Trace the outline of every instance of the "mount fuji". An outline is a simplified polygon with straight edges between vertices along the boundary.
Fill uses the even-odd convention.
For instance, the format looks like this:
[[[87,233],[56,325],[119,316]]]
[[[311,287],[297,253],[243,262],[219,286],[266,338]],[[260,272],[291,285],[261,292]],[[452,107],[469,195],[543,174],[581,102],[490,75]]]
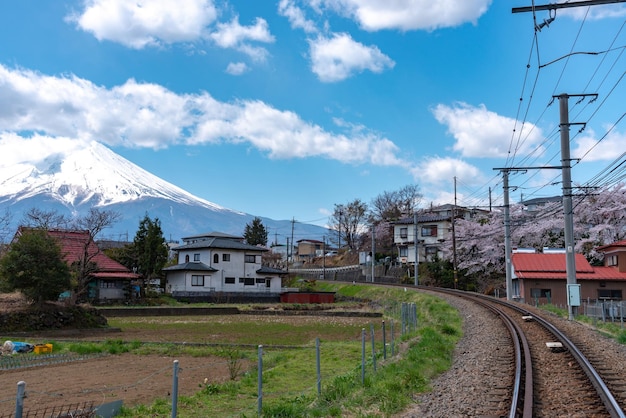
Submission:
[[[21,163],[11,166],[0,166],[0,209],[3,213],[8,208],[13,224],[8,226],[14,231],[25,213],[33,208],[56,212],[72,218],[84,215],[93,207],[104,210],[111,210],[121,214],[121,219],[102,233],[107,239],[122,240],[132,240],[141,220],[147,214],[152,219],[159,218],[166,239],[177,239],[186,236],[215,231],[242,236],[245,226],[256,216],[226,208],[198,197],[152,174],[115,153],[100,143],[93,141],[83,148],[67,154],[52,154],[39,163]],[[286,244],[286,236],[292,232],[292,220],[274,220],[259,216],[268,231],[282,231],[279,243]],[[297,236],[312,239],[319,239],[329,231],[321,226],[297,223]],[[275,238],[269,235],[269,242]]]

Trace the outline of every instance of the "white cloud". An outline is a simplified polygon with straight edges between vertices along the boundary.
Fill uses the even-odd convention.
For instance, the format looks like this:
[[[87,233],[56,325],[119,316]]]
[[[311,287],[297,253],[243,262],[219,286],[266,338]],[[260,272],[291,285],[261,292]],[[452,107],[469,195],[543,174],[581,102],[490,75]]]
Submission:
[[[322,82],[334,82],[343,80],[358,72],[369,70],[376,73],[380,73],[387,68],[394,68],[395,62],[385,55],[375,46],[366,46],[353,40],[349,34],[345,33],[335,34],[330,38],[320,37],[309,41],[310,47],[310,55],[312,62],[312,70]]]
[[[433,157],[428,158],[417,167],[413,169],[413,176],[423,182],[433,185],[444,185],[453,183],[454,176],[462,180],[467,184],[481,185],[485,182],[485,178],[478,168],[462,160],[449,157]]]
[[[318,31],[313,21],[307,19],[303,10],[296,5],[294,0],[281,0],[279,4],[278,10],[279,14],[286,17],[289,21],[292,28],[296,28],[303,29],[307,33],[317,33]]]
[[[217,29],[208,36],[221,48],[234,48],[245,53],[257,61],[263,61],[267,55],[267,51],[263,48],[250,45],[248,41],[271,43],[275,40],[269,29],[267,22],[261,18],[257,18],[254,25],[248,26],[241,26],[237,17],[228,23],[217,23]]]
[[[375,31],[387,29],[396,29],[404,31],[413,30],[433,30],[445,27],[454,27],[469,22],[476,24],[478,18],[483,15],[491,4],[491,0],[446,0],[442,1],[422,0],[397,0],[391,1],[369,0],[309,0],[309,4],[316,10],[320,10],[324,7],[351,18],[358,22],[363,29],[370,31]]]
[[[201,38],[206,27],[216,19],[217,13],[212,0],[165,0],[141,2],[124,0],[85,0],[85,9],[80,13],[76,13],[67,17],[68,21],[75,22],[80,29],[91,33],[99,40],[107,40],[119,43],[131,48],[139,49],[150,46],[180,42],[191,42]]]
[[[597,139],[593,130],[590,129],[585,131],[584,135],[579,136],[574,139],[575,145],[571,153],[573,158],[583,159],[583,162],[614,160],[623,154],[624,150],[624,144],[626,144],[626,133],[612,131],[601,140]]]
[[[468,104],[459,102],[451,106],[440,104],[433,108],[432,112],[438,122],[447,126],[449,132],[456,140],[453,149],[465,157],[506,158],[509,154],[509,150],[518,154],[526,154],[535,148],[543,138],[541,129],[529,123],[525,125],[523,137],[519,142],[514,138],[515,144],[511,146],[515,124],[515,120],[489,111],[482,105],[475,107]]]
[[[600,20],[612,18],[621,18],[626,16],[626,6],[615,4],[611,5],[607,4],[608,5],[597,5],[589,8],[583,7],[565,8],[559,10],[558,17],[567,16],[575,20],[583,21],[584,20]],[[557,3],[562,3],[566,1],[560,1]]]
[[[346,134],[329,132],[318,125],[306,122],[293,112],[276,109],[260,101],[243,100],[231,103],[219,102],[207,93],[191,94],[177,94],[159,85],[137,82],[131,79],[121,85],[108,89],[75,76],[59,77],[48,76],[26,70],[12,70],[0,65],[0,126],[4,127],[5,133],[25,137],[36,135],[67,138],[84,141],[94,140],[113,146],[162,148],[181,143],[190,145],[223,142],[235,144],[242,143],[248,144],[273,158],[295,158],[322,157],[346,163],[361,163],[408,168],[408,163],[399,158],[397,146],[389,140],[364,129],[353,129]]]
[[[238,63],[229,63],[226,69],[226,73],[233,75],[241,75],[248,71],[249,69],[247,65],[245,63],[241,62],[236,62]]]

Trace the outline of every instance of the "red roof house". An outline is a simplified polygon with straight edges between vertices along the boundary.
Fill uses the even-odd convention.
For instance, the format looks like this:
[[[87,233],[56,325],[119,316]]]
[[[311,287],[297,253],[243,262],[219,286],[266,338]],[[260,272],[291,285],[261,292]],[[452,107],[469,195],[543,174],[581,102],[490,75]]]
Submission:
[[[86,261],[95,265],[95,269],[89,274],[90,280],[88,284],[88,299],[95,301],[119,300],[130,298],[130,281],[139,279],[140,275],[132,272],[127,267],[112,259],[100,250],[95,242],[91,239],[89,231],[52,229],[47,233],[56,240],[61,247],[61,251],[67,264],[71,266],[76,263]],[[17,234],[19,235],[28,228],[20,227]]]
[[[512,253],[513,281],[513,294],[523,302],[534,304],[544,304],[549,303],[559,306],[567,306],[567,292],[566,253]],[[581,300],[622,300],[626,292],[626,268],[623,272],[617,265],[617,256],[614,264],[609,263],[609,252],[616,248],[618,254],[624,258],[622,269],[626,264],[626,240],[620,245],[616,243],[597,249],[605,253],[605,266],[591,266],[585,257],[581,254],[575,254],[576,282],[581,285]]]

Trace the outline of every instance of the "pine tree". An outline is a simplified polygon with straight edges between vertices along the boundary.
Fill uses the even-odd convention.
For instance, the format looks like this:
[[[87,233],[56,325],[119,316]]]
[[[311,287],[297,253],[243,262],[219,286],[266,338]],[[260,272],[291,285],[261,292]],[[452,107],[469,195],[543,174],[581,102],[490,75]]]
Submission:
[[[247,244],[252,245],[259,245],[266,246],[268,238],[268,232],[264,225],[259,217],[255,217],[250,223],[246,224],[243,235],[245,240]]]

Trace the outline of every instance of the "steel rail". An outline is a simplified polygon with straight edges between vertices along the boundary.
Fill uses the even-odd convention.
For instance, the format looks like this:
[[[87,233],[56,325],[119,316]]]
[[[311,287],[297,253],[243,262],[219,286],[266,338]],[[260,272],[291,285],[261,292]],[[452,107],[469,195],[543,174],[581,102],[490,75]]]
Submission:
[[[616,418],[626,418],[626,415],[601,377],[591,363],[571,340],[563,333],[551,323],[538,316],[533,316],[533,319],[538,322],[552,333],[569,351],[576,359],[586,374],[602,400],[611,417]]]
[[[503,311],[495,306],[494,301],[477,295],[457,290],[437,288],[435,292],[447,293],[459,297],[472,300],[495,313],[499,316],[509,331],[515,348],[515,373],[513,391],[509,414],[509,418],[515,418],[519,417],[518,408],[521,408],[521,418],[532,418],[534,401],[532,365],[532,358],[529,343],[521,327],[514,321]],[[524,383],[524,392],[521,396],[522,367],[525,372],[523,377]],[[524,400],[520,404],[520,398]],[[524,358],[522,362],[522,351]]]
[[[533,315],[526,310],[516,304],[501,300],[485,295],[473,294],[472,296],[493,301],[500,304],[511,308],[521,313],[532,316],[535,321],[539,323],[550,332],[566,347],[576,360],[587,376],[597,392],[609,414],[614,418],[626,418],[626,415],[606,384],[602,378],[587,358],[569,338],[554,325],[541,317]],[[464,293],[458,290],[452,292]]]

